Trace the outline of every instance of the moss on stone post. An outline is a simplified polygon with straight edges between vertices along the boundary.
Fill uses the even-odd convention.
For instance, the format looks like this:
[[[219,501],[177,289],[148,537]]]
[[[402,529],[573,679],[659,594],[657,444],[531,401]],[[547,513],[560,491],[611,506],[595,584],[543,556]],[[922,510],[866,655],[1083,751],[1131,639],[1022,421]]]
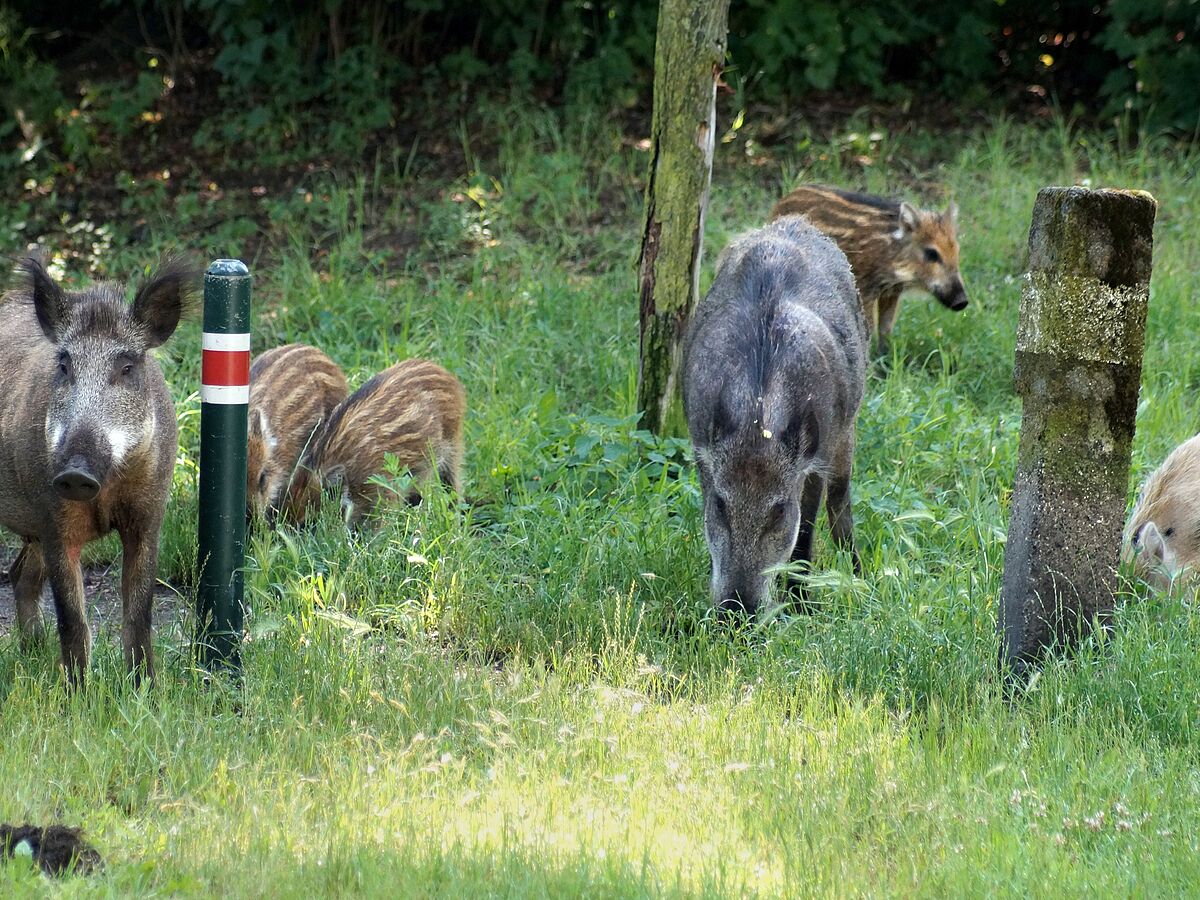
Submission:
[[[1021,304],[1014,381],[1024,403],[1019,456],[1009,524],[999,616],[1002,661],[1020,672],[1052,644],[1070,645],[1096,621],[1106,622],[1112,611],[1140,379],[1150,281],[1155,200],[1145,192],[1044,187],[1037,195],[1029,237],[1030,271]]]
[[[700,263],[715,137],[715,92],[725,53],[729,0],[661,0],[656,43],[650,169],[647,183],[639,271],[640,293],[640,341],[638,403],[643,425],[658,434],[685,432],[676,376],[680,362],[682,337],[690,314],[698,299]]]

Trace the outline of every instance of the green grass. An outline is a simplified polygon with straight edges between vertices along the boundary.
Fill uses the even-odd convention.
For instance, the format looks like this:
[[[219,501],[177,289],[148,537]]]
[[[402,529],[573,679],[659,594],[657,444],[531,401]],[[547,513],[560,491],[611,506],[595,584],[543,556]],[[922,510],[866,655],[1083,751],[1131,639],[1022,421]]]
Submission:
[[[65,881],[63,895],[305,896],[983,895],[1183,895],[1199,880],[1200,620],[1177,598],[1131,593],[1110,637],[1088,641],[1074,658],[1050,662],[1030,692],[1009,703],[996,676],[995,618],[1021,407],[1011,388],[1013,345],[1030,210],[1038,186],[1074,182],[1146,188],[1160,197],[1155,273],[1132,485],[1199,425],[1200,321],[1189,283],[1200,262],[1195,154],[1165,143],[1125,150],[1063,126],[885,137],[873,168],[855,168],[832,143],[784,145],[750,159],[743,135],[719,149],[706,241],[708,267],[727,238],[762,221],[781,185],[805,177],[907,192],[915,179],[958,199],[970,309],[954,315],[923,295],[908,298],[900,315],[893,359],[873,372],[860,421],[854,504],[866,573],[857,581],[818,531],[820,611],[731,630],[706,614],[708,561],[686,441],[655,442],[633,420],[637,333],[634,269],[645,157],[604,118],[555,114],[497,107],[455,181],[430,182],[431,163],[403,148],[392,162],[312,183],[315,200],[280,203],[267,252],[256,262],[257,350],[290,339],[318,343],[348,370],[354,385],[403,356],[430,355],[460,375],[468,392],[466,492],[476,506],[457,515],[443,496],[415,510],[385,509],[374,529],[350,538],[331,515],[310,532],[257,533],[251,538],[244,685],[204,687],[192,668],[183,629],[159,632],[160,682],[149,696],[124,686],[116,635],[103,636],[87,690],[66,696],[51,648],[25,655],[10,638],[0,644],[0,818],[82,824],[109,862],[103,876]],[[197,327],[190,324],[166,355],[184,446],[163,546],[163,578],[186,583],[194,569]],[[191,231],[168,207],[148,210],[151,238],[106,260],[109,271],[129,272],[178,239],[204,257],[237,252],[230,233]],[[17,864],[0,867],[0,895],[43,893],[46,883]]]

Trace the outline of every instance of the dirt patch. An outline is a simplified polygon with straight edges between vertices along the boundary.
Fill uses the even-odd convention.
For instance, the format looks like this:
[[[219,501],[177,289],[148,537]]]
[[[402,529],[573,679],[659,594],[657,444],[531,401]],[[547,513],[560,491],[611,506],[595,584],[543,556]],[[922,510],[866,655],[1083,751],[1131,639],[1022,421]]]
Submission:
[[[94,635],[109,630],[119,634],[122,610],[119,579],[120,571],[118,565],[93,565],[84,567],[83,574],[85,600],[87,604],[90,624]],[[187,612],[188,604],[185,596],[180,590],[164,584],[157,584],[155,592],[152,620],[155,629],[178,622]],[[16,614],[13,590],[8,572],[18,552],[16,548],[0,547],[0,635],[5,635],[16,629]],[[46,627],[53,633],[56,615],[49,587],[43,589],[41,606]]]

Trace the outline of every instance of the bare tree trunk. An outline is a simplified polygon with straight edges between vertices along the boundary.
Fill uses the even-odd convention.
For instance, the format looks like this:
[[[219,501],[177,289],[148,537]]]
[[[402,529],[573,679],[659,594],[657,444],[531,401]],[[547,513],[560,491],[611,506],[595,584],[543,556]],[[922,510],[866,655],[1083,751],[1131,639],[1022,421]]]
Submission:
[[[640,347],[638,403],[643,425],[658,434],[683,433],[683,418],[676,376],[680,363],[682,338],[689,317],[698,299],[700,264],[715,137],[715,92],[725,53],[729,0],[661,0],[656,45],[650,170],[647,187],[640,259]]]

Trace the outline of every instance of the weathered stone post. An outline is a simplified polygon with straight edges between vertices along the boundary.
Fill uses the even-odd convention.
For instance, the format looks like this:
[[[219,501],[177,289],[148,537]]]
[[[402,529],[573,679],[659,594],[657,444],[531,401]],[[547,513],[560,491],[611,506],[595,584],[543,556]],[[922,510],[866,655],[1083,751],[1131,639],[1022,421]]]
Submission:
[[[1037,196],[1029,235],[1030,271],[1020,307],[1014,385],[1024,401],[1019,456],[1009,523],[998,624],[1002,639],[1001,660],[1020,672],[1053,643],[1071,644],[1097,620],[1106,623],[1112,612],[1141,369],[1150,280],[1155,199],[1145,192],[1044,187]]]
[[[677,382],[683,334],[689,317],[698,300],[701,254],[715,140],[715,92],[724,61],[730,0],[661,0],[656,40],[650,166],[646,191],[639,270],[640,332],[638,404],[643,426],[656,433],[686,434]]]

